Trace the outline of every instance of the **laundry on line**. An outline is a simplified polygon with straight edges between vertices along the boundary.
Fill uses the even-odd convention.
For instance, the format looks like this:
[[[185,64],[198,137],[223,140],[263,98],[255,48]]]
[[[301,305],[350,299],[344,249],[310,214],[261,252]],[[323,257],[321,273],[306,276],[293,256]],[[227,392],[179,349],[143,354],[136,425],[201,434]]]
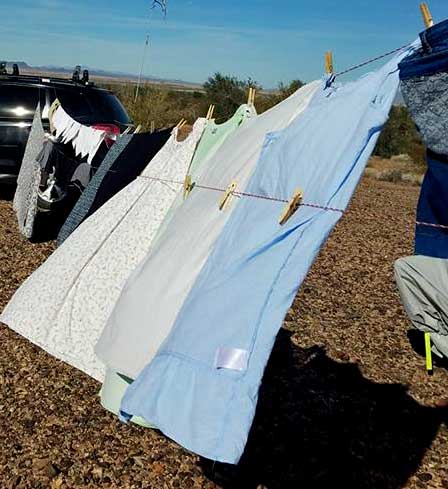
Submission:
[[[106,153],[61,230],[56,251],[21,285],[2,313],[0,320],[51,354],[102,382],[101,404],[124,421],[156,428],[197,455],[226,463],[237,464],[244,451],[257,406],[259,388],[277,334],[297,292],[319,252],[347,208],[388,117],[400,84],[429,144],[428,190],[446,175],[440,164],[447,152],[443,134],[448,113],[436,118],[435,111],[422,107],[421,90],[431,95],[435,86],[447,87],[448,79],[439,73],[429,73],[425,42],[436,50],[448,42],[448,21],[431,28],[412,43],[338,73],[334,73],[333,58],[327,54],[327,77],[304,85],[286,99],[259,115],[254,108],[254,91],[226,122],[219,124],[213,119],[214,105],[209,107],[206,117],[199,117],[183,142],[178,138],[184,119],[177,126],[146,133],[120,135]],[[51,118],[58,137],[86,159],[95,150],[100,135],[78,125],[59,104]],[[335,82],[335,78],[387,56],[394,56],[375,71],[348,83]],[[448,229],[437,200],[436,222],[430,225],[431,218],[417,218],[417,226],[435,227],[441,232]],[[418,310],[419,287],[401,288],[413,311]],[[435,210],[423,191],[421,217]],[[399,278],[408,277],[412,259],[397,267]],[[416,85],[421,69],[432,83]],[[438,62],[448,67],[448,57],[439,52]],[[439,337],[438,350],[445,351]],[[440,323],[437,335],[447,325]]]

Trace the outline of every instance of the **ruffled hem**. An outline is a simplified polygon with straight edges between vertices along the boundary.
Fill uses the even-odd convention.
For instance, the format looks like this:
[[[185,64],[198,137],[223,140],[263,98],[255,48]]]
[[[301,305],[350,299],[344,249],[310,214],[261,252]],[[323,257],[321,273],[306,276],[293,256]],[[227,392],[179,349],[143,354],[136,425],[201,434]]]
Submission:
[[[160,353],[143,371],[126,392],[121,405],[120,418],[126,422],[130,416],[140,416],[186,449],[206,458],[224,463],[237,464],[243,453],[256,408],[257,394],[250,396],[248,388],[244,382],[244,373],[227,370],[218,370],[207,365],[175,353]],[[209,406],[214,406],[212,411]]]

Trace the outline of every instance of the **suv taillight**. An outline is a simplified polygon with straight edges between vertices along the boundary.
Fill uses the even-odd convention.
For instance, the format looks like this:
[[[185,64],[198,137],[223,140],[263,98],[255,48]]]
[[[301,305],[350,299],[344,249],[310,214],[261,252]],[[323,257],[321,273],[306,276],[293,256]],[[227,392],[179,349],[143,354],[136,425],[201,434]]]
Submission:
[[[106,136],[105,141],[106,144],[109,149],[115,141],[117,136],[120,134],[120,128],[117,126],[113,124],[94,124],[92,127],[95,129],[104,131],[108,133],[108,136]]]

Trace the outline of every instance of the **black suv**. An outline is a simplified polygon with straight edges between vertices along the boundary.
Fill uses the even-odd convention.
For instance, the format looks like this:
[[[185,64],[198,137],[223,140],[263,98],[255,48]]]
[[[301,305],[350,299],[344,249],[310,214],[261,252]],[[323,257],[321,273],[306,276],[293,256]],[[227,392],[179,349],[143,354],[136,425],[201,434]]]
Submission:
[[[49,130],[48,111],[53,101],[58,98],[63,106],[72,117],[82,124],[89,125],[114,126],[122,132],[131,122],[126,111],[116,96],[110,91],[96,87],[90,82],[87,70],[82,73],[80,67],[76,67],[71,79],[65,79],[26,75],[21,75],[17,65],[13,65],[12,70],[8,73],[5,63],[0,63],[0,183],[15,183],[19,171],[32,122],[35,110],[39,101],[41,106],[44,129]]]

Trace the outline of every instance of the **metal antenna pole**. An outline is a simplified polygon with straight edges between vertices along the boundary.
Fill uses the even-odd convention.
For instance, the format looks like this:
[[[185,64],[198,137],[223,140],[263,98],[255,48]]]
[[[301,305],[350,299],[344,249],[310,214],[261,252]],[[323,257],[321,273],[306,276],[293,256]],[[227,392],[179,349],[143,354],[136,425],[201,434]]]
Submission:
[[[149,43],[149,33],[146,37],[143,54],[141,66],[136,89],[134,104],[137,101],[140,89],[142,75],[143,73],[144,66],[147,50]]]

